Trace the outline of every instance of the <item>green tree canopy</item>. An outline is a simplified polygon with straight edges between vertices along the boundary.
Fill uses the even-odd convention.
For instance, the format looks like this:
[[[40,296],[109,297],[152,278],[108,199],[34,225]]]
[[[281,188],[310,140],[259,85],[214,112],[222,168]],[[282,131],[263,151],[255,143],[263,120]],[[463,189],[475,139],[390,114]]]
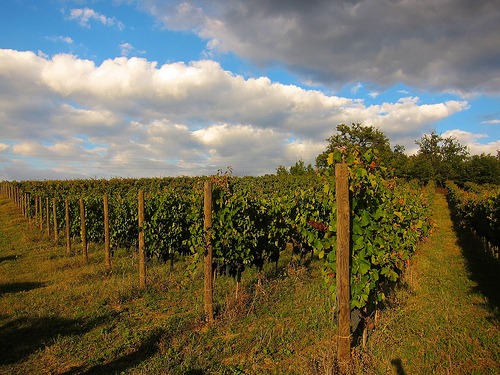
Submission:
[[[289,171],[285,166],[281,165],[276,169],[276,174],[279,175],[303,175],[312,174],[314,173],[314,169],[311,164],[305,166],[304,160],[300,159],[301,160],[297,161],[295,165],[290,167]]]
[[[327,161],[328,155],[337,149],[344,149],[349,153],[357,151],[364,154],[368,149],[374,149],[378,151],[378,156],[387,166],[391,166],[394,157],[388,137],[380,130],[372,126],[365,126],[360,123],[352,123],[351,125],[341,124],[337,125],[337,133],[326,140],[329,142],[325,151],[316,157],[316,167],[321,168],[327,167]]]
[[[453,180],[459,183],[463,183],[467,178],[465,171],[465,162],[468,158],[469,154],[467,147],[462,145],[453,137],[444,138],[433,131],[429,134],[424,134],[420,139],[415,142],[420,148],[416,155],[411,156],[409,160],[409,174],[411,178],[417,178],[426,183],[430,180],[434,180],[439,186],[444,186],[445,180]]]
[[[500,160],[496,157],[489,154],[487,155],[484,153],[480,155],[474,155],[466,162],[465,169],[467,177],[467,180],[478,184],[500,184]]]

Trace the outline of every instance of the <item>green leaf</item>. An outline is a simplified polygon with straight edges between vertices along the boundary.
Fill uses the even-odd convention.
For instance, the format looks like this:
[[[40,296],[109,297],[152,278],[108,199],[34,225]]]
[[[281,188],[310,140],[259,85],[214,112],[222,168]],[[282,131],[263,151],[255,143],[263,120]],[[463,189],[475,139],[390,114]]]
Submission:
[[[371,266],[369,262],[363,260],[359,262],[359,270],[361,275],[365,275],[370,270]]]

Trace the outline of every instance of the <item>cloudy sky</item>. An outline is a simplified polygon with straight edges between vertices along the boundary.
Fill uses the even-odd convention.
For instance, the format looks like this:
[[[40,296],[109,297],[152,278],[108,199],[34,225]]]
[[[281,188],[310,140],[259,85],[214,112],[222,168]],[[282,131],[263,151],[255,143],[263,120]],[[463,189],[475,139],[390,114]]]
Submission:
[[[166,176],[212,174],[231,165],[237,175],[260,175],[274,172],[279,165],[291,166],[299,159],[312,164],[339,123],[363,122],[383,130],[393,145],[404,144],[408,153],[416,152],[415,140],[432,130],[455,137],[473,153],[495,153],[500,147],[500,1],[490,0],[327,0],[215,0],[195,1],[133,0],[3,0],[0,15],[0,179],[59,179],[122,176]]]

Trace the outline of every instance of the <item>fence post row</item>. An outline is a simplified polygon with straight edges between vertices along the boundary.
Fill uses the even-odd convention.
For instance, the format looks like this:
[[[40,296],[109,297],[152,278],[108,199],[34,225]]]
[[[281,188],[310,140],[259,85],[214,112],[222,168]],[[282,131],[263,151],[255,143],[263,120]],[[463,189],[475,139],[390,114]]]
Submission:
[[[110,272],[111,268],[110,244],[109,233],[109,217],[108,196],[106,195],[103,196],[104,214],[104,218],[105,240],[105,268],[106,272]]]
[[[44,233],[43,232],[43,218],[42,203],[42,199],[40,196],[38,201],[39,203],[39,208],[40,220],[39,224],[40,228],[40,232]]]
[[[56,200],[55,198],[52,199],[53,207],[53,215],[54,233],[54,240],[57,241],[58,241],[58,236],[57,219]]]
[[[335,165],[336,190],[337,212],[337,294],[339,310],[338,321],[338,362],[341,373],[348,373],[350,366],[350,345],[351,341],[350,326],[350,279],[349,268],[350,246],[350,218],[349,195],[348,166],[344,163],[339,163]]]
[[[146,286],[146,272],[145,249],[144,226],[144,191],[140,189],[138,198],[139,210],[139,219],[138,217],[139,223],[139,267],[140,287],[142,288]]]
[[[49,199],[47,196],[46,201],[46,218],[47,232],[47,236],[50,237],[50,206]]]
[[[68,256],[71,255],[71,251],[70,232],[70,223],[69,210],[69,206],[68,199],[66,199],[65,202],[65,210],[66,230],[66,236],[67,254]]]
[[[80,204],[81,229],[81,238],[82,244],[83,258],[86,263],[88,263],[87,244],[86,232],[85,215],[85,207],[83,198],[80,198],[79,202]]]
[[[214,318],[213,313],[213,296],[212,249],[211,237],[212,217],[212,181],[206,181],[204,188],[204,233],[205,239],[204,244],[205,248],[204,255],[204,288],[205,310],[206,318],[209,323],[213,322]]]

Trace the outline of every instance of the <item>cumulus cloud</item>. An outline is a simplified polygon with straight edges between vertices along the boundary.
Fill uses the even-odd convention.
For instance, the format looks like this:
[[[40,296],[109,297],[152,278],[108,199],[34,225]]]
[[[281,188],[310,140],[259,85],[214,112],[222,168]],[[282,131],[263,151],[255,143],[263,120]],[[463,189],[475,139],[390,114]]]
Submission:
[[[465,100],[431,104],[421,103],[418,97],[410,97],[377,105],[365,105],[363,100],[345,98],[299,87],[271,82],[268,78],[245,78],[225,70],[216,62],[209,60],[159,65],[146,59],[122,57],[104,61],[101,65],[67,54],[57,55],[50,59],[28,52],[0,49],[0,122],[2,141],[11,143],[12,157],[51,161],[57,168],[70,169],[89,176],[138,176],[213,173],[218,169],[231,165],[239,175],[273,173],[278,165],[290,165],[300,158],[307,163],[314,163],[314,159],[326,146],[325,139],[332,135],[338,123],[362,122],[378,127],[389,135],[393,143],[412,144],[432,123],[468,108]]]
[[[272,65],[277,62],[308,80],[336,86],[358,82],[371,82],[384,87],[402,82],[409,86],[430,90],[459,92],[465,95],[476,92],[499,94],[500,84],[500,46],[498,42],[500,2],[490,1],[449,0],[437,2],[433,0],[411,1],[315,0],[307,2],[280,0],[209,0],[201,3],[193,0],[166,1],[158,0],[139,0],[140,7],[151,13],[168,28],[175,30],[191,30],[207,40],[209,48],[225,52],[231,51],[260,65]]]
[[[106,26],[116,26],[119,30],[123,30],[125,26],[122,22],[117,20],[115,17],[109,18],[97,12],[92,9],[86,8],[81,9],[71,9],[68,19],[71,20],[77,20],[81,26],[86,28],[90,28],[90,24],[89,21],[92,20],[99,22]]]
[[[452,137],[456,139],[463,145],[467,146],[470,153],[474,155],[483,154],[481,153],[496,155],[498,150],[500,150],[500,141],[497,141],[485,143],[481,143],[478,141],[482,138],[488,138],[488,135],[484,134],[474,133],[465,131],[458,129],[448,130],[441,135],[445,138]]]

